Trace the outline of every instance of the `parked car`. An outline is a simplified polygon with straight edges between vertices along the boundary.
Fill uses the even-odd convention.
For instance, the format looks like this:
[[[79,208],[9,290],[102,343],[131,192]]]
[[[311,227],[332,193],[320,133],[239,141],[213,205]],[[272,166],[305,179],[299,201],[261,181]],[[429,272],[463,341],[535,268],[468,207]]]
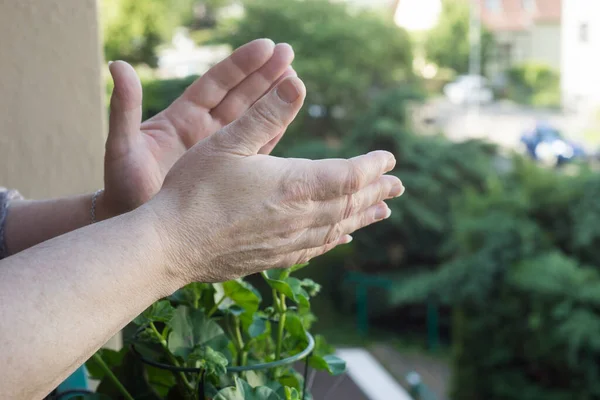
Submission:
[[[538,122],[533,129],[525,132],[521,137],[521,143],[525,152],[534,159],[546,165],[557,166],[576,159],[582,159],[586,157],[583,147],[579,144],[564,138],[558,130],[552,126],[546,123]]]
[[[446,97],[454,104],[460,105],[473,104],[490,104],[493,100],[493,92],[488,83],[487,79],[484,77],[476,75],[462,75],[457,77],[454,81],[446,85],[443,90]]]

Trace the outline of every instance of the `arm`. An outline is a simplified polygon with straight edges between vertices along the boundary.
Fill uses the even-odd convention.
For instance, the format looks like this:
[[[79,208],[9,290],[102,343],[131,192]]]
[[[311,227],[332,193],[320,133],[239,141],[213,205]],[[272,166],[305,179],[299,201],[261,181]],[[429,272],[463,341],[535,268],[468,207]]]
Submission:
[[[284,159],[257,154],[260,150],[284,130],[297,114],[305,95],[304,85],[296,78],[287,78],[239,119],[193,147],[170,170],[161,189],[153,199],[131,212],[60,236],[0,261],[0,395],[0,399],[36,399],[47,393],[128,322],[153,302],[189,282],[213,282],[224,281],[272,268],[281,268],[304,262],[349,241],[349,233],[390,216],[384,200],[401,195],[403,187],[397,177],[382,175],[394,168],[395,160],[388,152],[374,152],[348,160],[321,160]]]
[[[52,238],[91,224],[91,214],[92,194],[65,198],[38,201],[15,199],[10,202],[10,209],[6,217],[4,228],[5,245],[8,255],[16,253]],[[97,195],[96,204],[96,221],[100,221],[117,215],[104,205],[104,193]]]
[[[80,365],[121,328],[154,301],[171,293],[183,284],[164,272],[165,259],[160,240],[152,225],[152,214],[142,207],[134,212],[58,237],[19,253],[0,262],[0,333],[0,363],[3,367],[0,376],[0,399],[30,399],[41,398]]]
[[[290,66],[294,55],[290,45],[276,44],[269,40],[259,39],[239,48],[230,56],[212,68],[189,87],[183,95],[164,111],[141,124],[141,85],[135,71],[123,62],[112,63],[110,69],[115,85],[111,101],[110,126],[105,155],[105,192],[100,195],[97,202],[96,215],[98,221],[132,210],[149,200],[158,192],[166,174],[175,162],[190,147],[236,119],[261,97],[279,80],[294,73]],[[5,229],[6,246],[9,254],[13,254],[49,239],[89,224],[92,194],[67,198],[38,201],[13,200]],[[274,140],[262,149],[263,153],[269,152],[278,141]]]

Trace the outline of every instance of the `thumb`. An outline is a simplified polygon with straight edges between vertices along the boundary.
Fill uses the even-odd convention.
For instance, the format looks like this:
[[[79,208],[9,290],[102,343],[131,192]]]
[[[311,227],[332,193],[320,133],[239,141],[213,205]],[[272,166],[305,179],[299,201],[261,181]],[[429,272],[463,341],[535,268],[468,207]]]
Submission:
[[[140,80],[132,66],[123,61],[117,61],[109,64],[109,69],[114,82],[114,87],[111,98],[110,105],[110,113],[109,132],[106,145],[106,151],[112,156],[118,157],[128,151],[139,134],[142,114],[142,89]]]
[[[289,77],[280,82],[276,87],[258,101],[237,120],[217,133],[216,138],[228,148],[239,154],[252,155],[258,153],[261,148],[270,142],[283,132],[296,116],[302,105],[307,91],[302,81],[296,77]]]

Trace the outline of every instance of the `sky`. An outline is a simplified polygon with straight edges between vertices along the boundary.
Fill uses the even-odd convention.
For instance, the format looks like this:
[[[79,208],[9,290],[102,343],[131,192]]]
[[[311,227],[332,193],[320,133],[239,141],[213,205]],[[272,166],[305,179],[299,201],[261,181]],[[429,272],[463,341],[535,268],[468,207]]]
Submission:
[[[413,31],[426,30],[432,28],[435,24],[441,10],[441,0],[401,0],[395,16],[395,23],[408,30]]]

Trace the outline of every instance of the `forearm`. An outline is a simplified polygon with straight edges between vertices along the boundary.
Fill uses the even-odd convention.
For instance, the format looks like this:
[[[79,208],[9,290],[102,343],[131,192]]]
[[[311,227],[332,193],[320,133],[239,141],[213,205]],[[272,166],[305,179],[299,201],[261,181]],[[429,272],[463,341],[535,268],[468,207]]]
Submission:
[[[69,233],[31,248],[0,262],[0,363],[3,367],[0,376],[0,398],[21,399],[42,398],[119,330],[154,301],[171,293],[182,283],[165,272],[166,262],[160,239],[153,227],[151,218],[143,208],[131,213]]]
[[[47,240],[90,224],[91,216],[92,194],[48,200],[13,200],[10,204],[4,228],[4,240],[9,254],[14,254]],[[113,215],[104,204],[103,193],[97,197],[96,206],[96,215],[98,221],[112,217]]]

